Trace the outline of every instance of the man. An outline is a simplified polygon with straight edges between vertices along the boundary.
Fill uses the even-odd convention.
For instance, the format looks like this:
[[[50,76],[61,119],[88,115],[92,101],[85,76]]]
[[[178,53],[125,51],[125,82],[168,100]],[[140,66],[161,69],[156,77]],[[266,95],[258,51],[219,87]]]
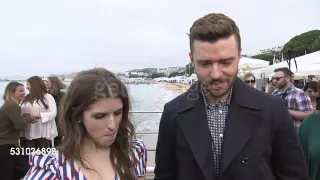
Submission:
[[[277,89],[272,94],[286,100],[286,102],[289,113],[293,118],[294,125],[297,129],[299,127],[301,123],[307,116],[313,112],[313,108],[312,105],[311,100],[307,93],[302,90],[295,87],[292,80],[293,74],[290,69],[286,68],[288,67],[282,67],[284,68],[279,68],[274,70],[275,73],[272,79],[272,81],[274,85]]]
[[[209,14],[194,22],[190,30],[190,58],[199,80],[186,92],[166,104],[161,118],[156,153],[155,180],[275,180],[308,180],[307,167],[298,139],[297,134],[293,126],[291,117],[286,109],[282,100],[259,91],[248,86],[237,77],[238,65],[241,55],[241,40],[238,27],[233,20],[222,14]]]

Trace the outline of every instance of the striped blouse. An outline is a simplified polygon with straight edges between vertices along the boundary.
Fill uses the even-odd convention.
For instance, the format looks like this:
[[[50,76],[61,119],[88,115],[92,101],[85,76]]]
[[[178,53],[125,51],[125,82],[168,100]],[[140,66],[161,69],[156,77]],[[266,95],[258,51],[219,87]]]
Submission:
[[[28,172],[24,178],[24,180],[86,180],[86,178],[77,165],[72,159],[69,159],[62,154],[63,153],[57,152],[59,153],[49,155],[43,154],[38,155],[34,153],[30,155],[29,160],[31,167]],[[147,154],[147,150],[144,144],[140,139],[136,139],[133,144],[134,157],[135,173],[137,177],[145,176],[146,172]],[[116,173],[114,180],[121,180]]]

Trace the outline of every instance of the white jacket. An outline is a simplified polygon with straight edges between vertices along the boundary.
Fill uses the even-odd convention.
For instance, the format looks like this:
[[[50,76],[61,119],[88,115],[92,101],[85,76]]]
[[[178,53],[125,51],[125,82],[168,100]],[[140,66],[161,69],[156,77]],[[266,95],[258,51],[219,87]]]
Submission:
[[[55,120],[55,118],[57,114],[57,108],[56,103],[53,97],[53,96],[46,92],[45,97],[45,102],[48,106],[48,109],[45,109],[45,108],[41,102],[27,103],[23,103],[25,104],[21,105],[22,113],[37,114],[39,114],[41,117],[37,123],[33,124],[28,124],[24,131],[20,133],[22,137],[24,137],[29,140],[44,138],[51,140],[57,136],[58,136],[57,126]]]

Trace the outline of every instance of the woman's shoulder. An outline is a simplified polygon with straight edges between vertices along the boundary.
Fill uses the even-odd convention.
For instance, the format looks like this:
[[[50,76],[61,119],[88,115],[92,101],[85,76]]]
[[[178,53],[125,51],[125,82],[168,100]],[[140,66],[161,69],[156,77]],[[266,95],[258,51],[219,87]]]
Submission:
[[[2,104],[1,108],[20,108],[19,104],[15,101],[11,100],[7,100],[9,101],[5,101],[3,105]]]
[[[133,148],[134,158],[135,172],[137,177],[140,177],[145,176],[146,172],[147,156],[147,150],[145,145],[142,140],[138,139],[135,139],[133,142],[132,146]]]
[[[51,152],[49,153],[43,153],[39,151],[34,152],[29,155],[29,161],[31,165],[31,166],[35,166],[41,168],[43,168],[49,166],[53,166],[57,167],[61,166],[65,167],[66,166],[70,166],[71,163],[76,163],[71,159],[73,158],[69,158],[59,151],[54,148],[52,149],[51,147]]]
[[[79,173],[81,171],[78,169],[74,169],[77,167],[75,163],[72,159],[68,159],[68,158],[58,151],[52,151],[52,153],[47,154],[41,153],[36,151],[30,154],[29,159],[30,168],[24,179],[28,180],[49,179],[47,180],[60,179],[71,179],[71,173],[73,178],[74,176],[79,177],[81,176],[82,179],[84,179],[83,175]],[[78,172],[75,175],[74,172]]]
[[[311,114],[308,117],[303,120],[299,128],[298,127],[298,131],[301,135],[301,133],[309,133],[310,129],[316,128],[320,128],[320,112],[315,112]]]
[[[134,139],[132,145],[133,149],[136,150],[142,151],[146,150],[146,148],[144,142],[140,139]]]
[[[49,93],[46,93],[44,94],[45,98],[49,99],[47,98],[54,99],[54,96],[53,95]]]
[[[308,124],[316,122],[315,120],[319,120],[320,118],[320,112],[319,111],[315,111],[315,112],[309,115],[303,122],[305,124],[307,124],[308,122]],[[316,121],[319,122],[320,122],[320,121]]]
[[[69,164],[65,162],[68,160],[64,154],[55,149],[50,153],[43,153],[39,151],[34,152],[29,155],[29,161],[31,166],[45,169],[49,167],[55,167],[54,169],[59,167],[60,166],[64,166]]]
[[[0,108],[0,113],[3,114],[17,113],[21,111],[21,108],[17,102],[13,101],[9,100],[11,101],[8,101],[4,102],[4,103]]]

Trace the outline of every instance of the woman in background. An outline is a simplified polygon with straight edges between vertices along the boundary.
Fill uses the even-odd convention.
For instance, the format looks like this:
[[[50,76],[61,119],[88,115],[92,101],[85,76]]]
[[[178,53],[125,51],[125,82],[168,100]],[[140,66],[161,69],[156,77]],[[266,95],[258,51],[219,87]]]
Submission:
[[[244,82],[250,86],[254,88],[256,81],[256,80],[255,76],[251,73],[248,73],[244,75]]]
[[[55,119],[57,113],[57,109],[55,101],[53,97],[48,93],[45,85],[42,79],[38,76],[34,76],[27,79],[27,88],[29,91],[29,93],[21,103],[22,112],[24,113],[35,114],[39,120],[36,123],[27,125],[26,130],[25,128],[24,134],[26,141],[26,147],[42,148],[46,148],[51,147],[51,142],[58,134]]]
[[[16,169],[18,167],[27,165],[28,159],[21,156],[22,152],[19,153],[16,148],[20,147],[19,142],[20,131],[24,129],[28,122],[32,122],[32,117],[28,114],[22,114],[19,104],[25,97],[25,92],[24,85],[20,83],[16,82],[11,82],[6,86],[3,98],[4,102],[0,109],[0,170],[0,174],[2,180],[20,180],[27,171],[18,172]],[[23,161],[26,163],[23,165]]]
[[[65,93],[62,90],[66,88],[66,86],[58,77],[54,76],[50,76],[47,81],[46,86],[48,90],[48,92],[52,95],[55,100],[57,108],[58,109],[56,118],[55,119],[57,125],[59,121],[59,112],[60,102],[62,99]],[[56,146],[60,145],[61,141],[61,134],[59,128],[58,129],[58,135],[55,139],[54,137],[54,145]]]
[[[91,180],[99,179],[128,180],[138,179],[139,180],[145,179],[146,170],[147,152],[143,142],[134,138],[134,128],[129,116],[130,103],[127,89],[123,83],[112,73],[102,68],[98,68],[79,73],[73,80],[70,85],[66,94],[61,103],[61,109],[59,123],[63,138],[57,154],[31,155],[30,160],[32,166],[25,178],[27,180],[38,180],[40,176],[42,179],[53,180],[59,179],[61,180],[68,179]]]
[[[318,87],[320,87],[318,82],[312,81],[308,82],[307,82],[304,87],[303,90],[307,93],[311,100],[313,108],[316,110],[317,104],[317,99],[319,96],[319,91]]]
[[[319,112],[315,112],[310,115],[304,120],[298,129],[298,134],[300,138],[301,142],[307,162],[309,169],[310,180],[319,180],[320,178],[320,142],[319,138],[320,132],[320,114]]]

